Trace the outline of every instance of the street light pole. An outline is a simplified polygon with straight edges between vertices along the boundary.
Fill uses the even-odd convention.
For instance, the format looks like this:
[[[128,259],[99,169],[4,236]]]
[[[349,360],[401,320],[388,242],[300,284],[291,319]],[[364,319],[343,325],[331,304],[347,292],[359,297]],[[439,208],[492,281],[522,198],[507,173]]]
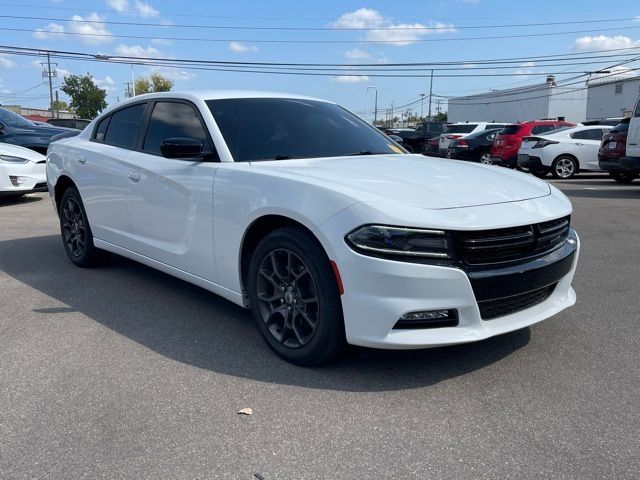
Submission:
[[[431,121],[432,119],[431,112],[433,111],[431,110],[432,104],[432,98],[433,78],[433,74],[434,70],[432,69],[431,68],[430,83],[429,99],[428,112],[428,120]]]
[[[366,91],[365,98],[366,96],[366,112],[365,116],[368,116],[369,112],[368,111],[368,93],[369,89],[373,89],[375,90],[375,94],[374,115],[374,119],[373,124],[377,119],[377,87],[373,86],[367,86]]]
[[[421,119],[424,119],[424,114],[423,116],[424,110],[424,97],[427,95],[424,93],[422,93],[420,94],[421,98],[421,116],[420,114]]]

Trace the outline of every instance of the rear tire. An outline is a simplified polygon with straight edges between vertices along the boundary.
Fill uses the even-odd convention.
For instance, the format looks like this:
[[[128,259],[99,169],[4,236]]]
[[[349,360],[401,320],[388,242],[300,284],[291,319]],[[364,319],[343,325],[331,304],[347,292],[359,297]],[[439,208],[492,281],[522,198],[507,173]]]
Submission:
[[[576,160],[570,156],[563,155],[553,160],[555,161],[552,163],[551,172],[555,179],[569,179],[576,175],[579,168]]]
[[[628,184],[632,182],[637,178],[638,178],[639,174],[634,174],[627,172],[623,172],[617,171],[619,172],[609,172],[609,176],[614,180],[619,183]]]
[[[530,173],[539,178],[545,178],[548,174],[549,172],[546,170],[532,170]]]
[[[492,159],[491,158],[490,154],[484,154],[480,157],[479,162],[482,164],[489,165],[493,165],[494,163]]]
[[[336,279],[329,260],[316,238],[301,229],[287,227],[276,230],[269,234],[259,243],[252,256],[248,270],[247,288],[253,316],[263,337],[271,348],[281,357],[289,362],[304,366],[316,365],[334,358],[344,350],[346,343],[341,301]]]
[[[69,258],[76,266],[83,267],[93,267],[102,265],[109,256],[108,252],[99,249],[94,246],[92,233],[82,201],[78,190],[74,187],[69,187],[64,192],[61,199],[59,209],[59,214],[61,234],[64,248]]]

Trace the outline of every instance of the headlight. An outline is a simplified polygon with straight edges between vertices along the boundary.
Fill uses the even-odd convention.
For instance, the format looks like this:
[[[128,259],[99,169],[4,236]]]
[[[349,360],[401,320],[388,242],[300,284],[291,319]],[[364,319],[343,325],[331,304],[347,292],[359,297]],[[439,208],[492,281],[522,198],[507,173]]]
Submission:
[[[366,225],[358,228],[347,235],[346,240],[352,247],[365,253],[387,256],[400,256],[445,259],[455,258],[452,235],[442,230],[434,230],[371,225]]]
[[[0,162],[11,163],[25,163],[30,162],[28,161],[30,160],[19,157],[4,155],[0,155]]]

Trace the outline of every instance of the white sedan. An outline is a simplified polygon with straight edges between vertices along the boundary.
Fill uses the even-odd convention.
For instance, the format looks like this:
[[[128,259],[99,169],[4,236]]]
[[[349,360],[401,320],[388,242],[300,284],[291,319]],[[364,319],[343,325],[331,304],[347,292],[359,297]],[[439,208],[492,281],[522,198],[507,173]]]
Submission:
[[[517,162],[521,168],[525,168],[538,176],[545,176],[550,171],[555,178],[566,179],[571,178],[580,171],[600,171],[598,160],[598,153],[603,135],[613,127],[604,125],[590,126],[563,127],[538,136],[524,137],[518,153]]]
[[[0,142],[0,197],[16,197],[37,191],[46,191],[46,181],[45,168],[46,156],[26,148]]]
[[[201,286],[250,310],[266,342],[276,353],[291,362],[306,365],[320,363],[338,354],[347,343],[378,348],[409,349],[472,342],[528,326],[545,319],[574,304],[576,297],[571,285],[578,258],[579,239],[570,225],[571,203],[560,191],[547,183],[515,171],[408,154],[377,130],[334,103],[299,96],[236,91],[232,92],[162,93],[137,96],[104,113],[77,136],[53,142],[48,152],[47,174],[50,196],[59,217],[63,243],[70,261],[81,267],[99,265],[111,251]]]

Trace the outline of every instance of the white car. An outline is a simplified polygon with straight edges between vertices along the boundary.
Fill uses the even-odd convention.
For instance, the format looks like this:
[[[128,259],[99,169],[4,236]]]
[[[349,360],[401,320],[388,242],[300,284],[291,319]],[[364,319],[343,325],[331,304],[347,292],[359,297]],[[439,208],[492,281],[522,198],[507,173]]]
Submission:
[[[524,137],[518,153],[517,162],[521,168],[525,168],[538,176],[545,176],[550,171],[555,178],[566,179],[571,178],[580,171],[601,171],[598,161],[598,153],[603,135],[613,127],[605,125],[589,126],[563,127],[538,136]]]
[[[528,326],[545,319],[572,305],[576,297],[571,285],[578,258],[579,240],[570,225],[571,203],[559,190],[543,181],[511,170],[407,154],[373,127],[334,103],[294,95],[217,91],[196,93],[159,93],[136,96],[100,116],[76,137],[55,141],[48,150],[47,175],[50,195],[59,217],[64,246],[71,261],[82,267],[100,264],[108,251],[123,255],[200,286],[250,310],[269,346],[288,361],[307,365],[321,362],[338,354],[346,343],[390,349],[408,349],[472,342]]]
[[[45,164],[46,160],[45,156],[30,149],[0,142],[0,197],[16,197],[38,191],[47,191],[46,183]]]
[[[464,138],[469,135],[485,130],[503,128],[508,124],[489,122],[458,122],[444,125],[443,132],[439,137],[438,152],[439,156],[444,157],[451,141],[454,140]]]

